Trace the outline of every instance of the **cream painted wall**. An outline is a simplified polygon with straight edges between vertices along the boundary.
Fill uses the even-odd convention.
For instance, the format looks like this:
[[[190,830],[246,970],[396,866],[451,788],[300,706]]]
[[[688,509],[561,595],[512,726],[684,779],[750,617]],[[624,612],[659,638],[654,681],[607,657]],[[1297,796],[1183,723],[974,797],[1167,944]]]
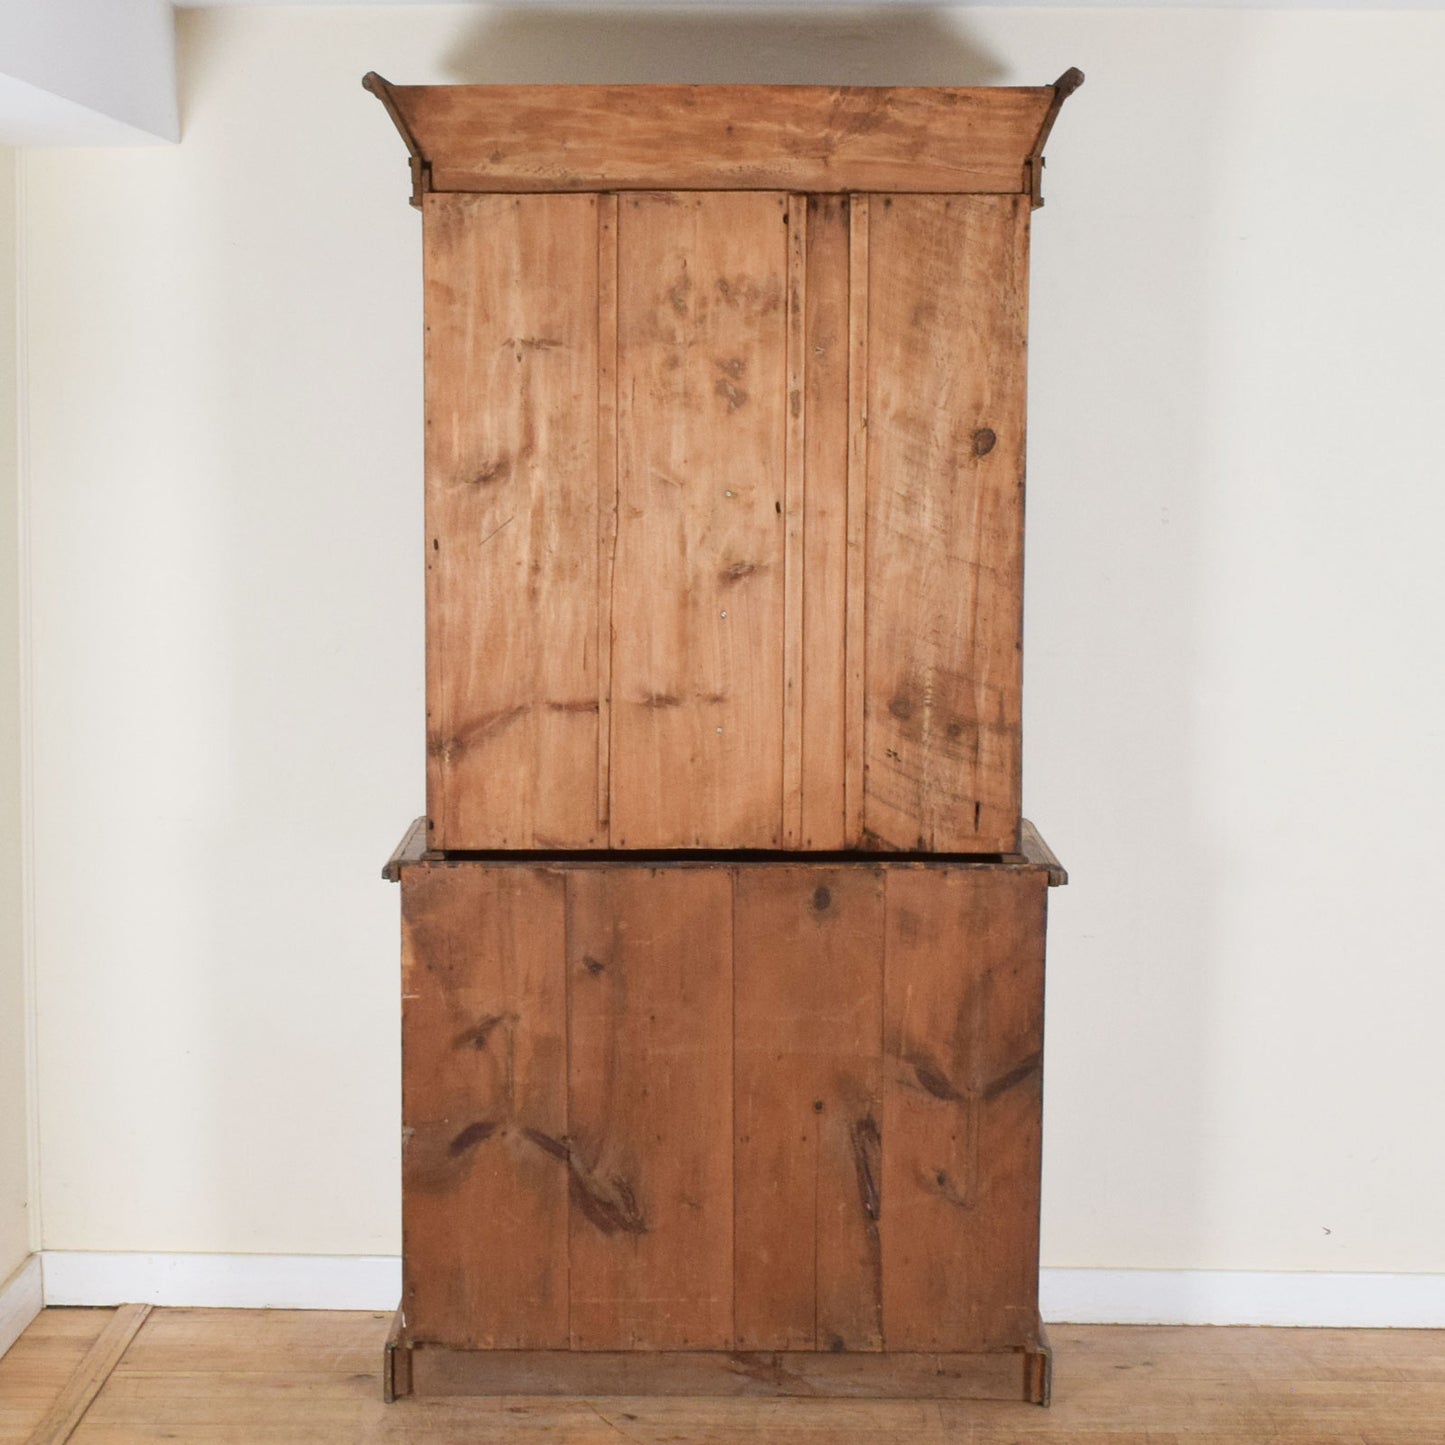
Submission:
[[[1436,429],[1445,198],[1421,167],[1445,142],[1436,91],[1445,15],[1016,9],[772,19],[763,13],[599,16],[410,8],[232,9],[181,16],[183,142],[177,150],[34,154],[24,196],[33,577],[36,929],[45,1245],[66,1250],[389,1252],[398,1248],[396,897],[375,872],[422,798],[419,239],[401,143],[358,79],[370,67],[398,80],[728,79],[1039,83],[1078,63],[1090,76],[1056,129],[1035,250],[1027,690],[1026,803],[1074,874],[1052,911],[1044,1261],[1050,1265],[1445,1272],[1445,1246],[1427,1202],[1445,1193],[1438,1021],[1445,1009],[1430,856],[1442,790],[1441,488]]]
[[[0,1286],[35,1246],[30,1157],[31,1093],[26,1041],[28,1007],[21,910],[20,696],[17,521],[18,485],[16,341],[16,159],[14,151],[0,146]]]

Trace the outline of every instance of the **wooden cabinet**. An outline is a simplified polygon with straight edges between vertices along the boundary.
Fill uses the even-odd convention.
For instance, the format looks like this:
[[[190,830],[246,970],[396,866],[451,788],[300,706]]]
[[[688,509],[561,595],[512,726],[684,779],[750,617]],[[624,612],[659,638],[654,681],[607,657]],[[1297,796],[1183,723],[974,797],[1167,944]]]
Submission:
[[[1010,853],[1019,821],[1022,562],[1028,232],[1044,138],[1067,84],[1030,90],[836,90],[790,87],[391,87],[371,77],[409,142],[425,220],[428,813],[434,849],[747,849]]]
[[[772,87],[397,87],[367,76],[406,140],[423,231],[426,397],[427,811],[389,866],[403,897],[404,1301],[387,1360],[391,1392],[970,1395],[1046,1400],[1050,1363],[1036,1308],[1045,898],[1063,873],[1019,814],[1027,252],[1046,138],[1077,71],[1050,87],[993,90]]]
[[[1036,1306],[1045,898],[1058,867],[1040,846],[1024,864],[424,861],[419,842],[393,865],[403,899],[404,1317],[425,1386],[526,1392],[600,1389],[598,1355],[643,1352],[626,1377],[641,1389],[711,1392],[827,1389],[818,1371],[854,1393],[913,1392],[928,1355],[926,1393],[1040,1394],[1046,1374]]]

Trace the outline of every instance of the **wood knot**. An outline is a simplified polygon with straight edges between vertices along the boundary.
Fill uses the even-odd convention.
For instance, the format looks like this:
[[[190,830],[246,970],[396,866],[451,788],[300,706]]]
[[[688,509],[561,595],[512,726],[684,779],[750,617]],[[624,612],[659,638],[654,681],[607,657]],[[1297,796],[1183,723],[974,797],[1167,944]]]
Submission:
[[[981,457],[986,455],[993,450],[997,441],[996,433],[991,428],[981,428],[974,433],[973,440],[973,448],[975,455]]]
[[[831,893],[829,888],[820,885],[814,891],[812,899],[813,908],[820,912],[825,911],[831,904]]]

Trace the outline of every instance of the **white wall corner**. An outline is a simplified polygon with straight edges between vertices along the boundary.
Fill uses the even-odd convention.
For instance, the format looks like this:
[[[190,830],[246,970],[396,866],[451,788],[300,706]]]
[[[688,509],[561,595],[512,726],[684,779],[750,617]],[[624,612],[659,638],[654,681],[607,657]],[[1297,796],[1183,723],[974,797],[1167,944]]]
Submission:
[[[146,144],[180,139],[174,11],[168,0],[32,0],[0,8],[0,143],[18,146],[94,146]]]
[[[32,1254],[0,1287],[0,1357],[5,1354],[39,1313],[43,1304],[42,1266],[40,1254]]]

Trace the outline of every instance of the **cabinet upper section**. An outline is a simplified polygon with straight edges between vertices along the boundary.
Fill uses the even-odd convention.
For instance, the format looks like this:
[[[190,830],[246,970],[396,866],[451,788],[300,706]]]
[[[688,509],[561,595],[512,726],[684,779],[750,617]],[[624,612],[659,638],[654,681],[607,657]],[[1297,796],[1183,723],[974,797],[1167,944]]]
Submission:
[[[1010,88],[770,86],[766,85],[523,85],[393,86],[373,72],[362,83],[386,105],[411,154],[414,205],[428,192],[586,192],[628,190],[775,190],[816,193],[866,192],[972,194],[1029,193],[1038,204],[1042,151],[1060,104],[1083,80],[1082,72],[1071,68],[1052,86]]]

